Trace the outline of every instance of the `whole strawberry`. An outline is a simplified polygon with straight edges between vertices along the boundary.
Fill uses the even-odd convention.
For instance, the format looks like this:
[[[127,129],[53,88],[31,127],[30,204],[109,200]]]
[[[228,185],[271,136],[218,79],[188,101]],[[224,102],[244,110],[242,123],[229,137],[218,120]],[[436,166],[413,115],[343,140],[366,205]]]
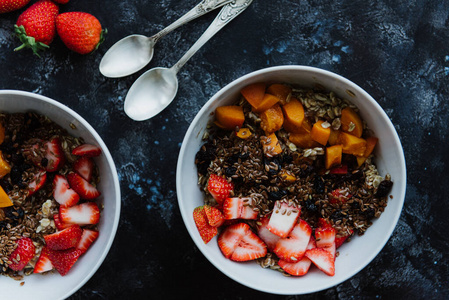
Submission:
[[[99,20],[91,14],[83,12],[66,12],[57,16],[56,21],[56,26],[57,32],[64,44],[71,50],[81,54],[86,54],[96,50],[103,40],[103,31]]]
[[[56,34],[55,20],[57,15],[59,12],[59,6],[50,0],[41,0],[31,6],[20,15],[15,26],[15,31],[17,35],[22,43],[23,44],[14,50],[16,51],[25,48],[31,48],[34,53],[38,55],[38,51],[46,49],[53,40]]]
[[[31,0],[0,0],[0,13],[5,13],[20,9],[21,8],[25,6]]]

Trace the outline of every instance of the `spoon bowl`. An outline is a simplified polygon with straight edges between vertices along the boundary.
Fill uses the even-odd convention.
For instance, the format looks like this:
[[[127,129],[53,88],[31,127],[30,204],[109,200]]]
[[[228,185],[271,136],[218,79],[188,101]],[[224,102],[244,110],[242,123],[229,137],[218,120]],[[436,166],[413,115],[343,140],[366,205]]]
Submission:
[[[124,112],[131,118],[137,121],[142,121],[151,118],[167,107],[173,101],[178,89],[178,80],[176,76],[176,72],[172,69],[166,68],[154,68],[141,75],[132,86],[129,91],[125,99]]]
[[[134,34],[126,37],[114,44],[106,53],[101,60],[99,68],[101,73],[106,76],[112,78],[126,76],[130,75],[139,70],[150,62],[154,53],[154,46],[157,40],[153,37],[148,37],[141,35]]]

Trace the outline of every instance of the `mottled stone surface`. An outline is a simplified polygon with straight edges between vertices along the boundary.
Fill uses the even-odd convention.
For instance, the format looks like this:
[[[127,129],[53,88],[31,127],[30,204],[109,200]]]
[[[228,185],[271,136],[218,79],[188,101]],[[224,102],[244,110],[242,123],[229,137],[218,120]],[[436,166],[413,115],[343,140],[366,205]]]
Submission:
[[[71,299],[184,299],[188,297],[203,299],[422,299],[449,299],[449,240],[447,235],[449,208],[447,197],[448,178],[449,56],[449,0],[373,1],[349,0],[255,0],[251,7],[219,33],[187,63],[179,73],[179,91],[175,102],[151,121],[133,122],[123,113],[123,102],[128,89],[141,72],[122,79],[106,79],[99,73],[98,66],[102,55],[114,42],[131,33],[154,34],[194,6],[198,0],[124,1],[103,1],[73,0],[60,11],[85,11],[96,15],[109,32],[105,43],[92,55],[80,56],[67,50],[58,38],[40,60],[28,51],[12,52],[19,44],[11,30],[20,12],[0,15],[0,88],[25,90],[48,96],[69,106],[88,120],[104,139],[116,163],[122,190],[122,215],[114,244],[102,267]],[[177,155],[184,135],[195,114],[207,100],[223,86],[246,73],[266,67],[287,64],[308,65],[323,68],[344,76],[358,84],[374,97],[385,110],[396,127],[404,147],[408,173],[407,193],[403,212],[392,237],[379,255],[357,275],[336,287],[311,295],[301,296],[273,296],[249,289],[228,278],[207,261],[195,246],[183,224],[176,199],[175,178]],[[164,37],[158,44],[153,60],[148,67],[162,66],[169,67],[178,60],[214,18],[213,13],[188,24]]]

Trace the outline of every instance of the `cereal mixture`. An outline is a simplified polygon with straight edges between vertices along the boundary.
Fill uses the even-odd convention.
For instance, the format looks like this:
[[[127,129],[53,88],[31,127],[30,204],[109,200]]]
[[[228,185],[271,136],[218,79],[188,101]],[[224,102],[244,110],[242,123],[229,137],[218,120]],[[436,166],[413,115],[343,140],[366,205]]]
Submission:
[[[41,250],[45,244],[44,236],[57,232],[53,215],[58,215],[60,205],[55,200],[53,195],[54,191],[53,180],[57,173],[64,175],[72,171],[74,162],[79,158],[71,153],[74,148],[83,144],[82,140],[69,135],[65,130],[44,116],[33,113],[18,113],[12,114],[0,113],[0,171],[1,175],[0,186],[9,197],[12,202],[12,206],[0,207],[0,274],[19,280],[23,279],[23,275],[28,275],[32,273]],[[36,254],[20,273],[9,268],[10,265],[20,260],[20,256],[11,257],[11,255],[18,246],[18,241],[25,237],[31,238],[34,245]],[[57,170],[48,171],[49,167],[55,162],[46,158],[44,141],[49,141],[57,138],[64,153],[64,160]],[[94,181],[100,180],[96,168],[93,171]],[[40,184],[43,176],[46,176],[45,184],[39,189]],[[95,225],[90,225],[83,227],[95,229]]]
[[[295,143],[291,133],[285,129],[286,124],[275,132],[281,149],[277,154],[264,151],[264,144],[268,145],[272,142],[266,131],[268,123],[264,124],[263,115],[242,96],[239,101],[233,105],[243,107],[245,133],[251,136],[243,138],[241,128],[226,130],[217,122],[209,124],[208,130],[203,137],[204,143],[196,155],[195,162],[197,166],[200,187],[205,193],[205,205],[217,206],[217,202],[208,190],[208,180],[212,173],[226,179],[228,183],[233,183],[233,189],[229,197],[250,197],[245,204],[258,213],[257,220],[244,220],[256,233],[262,217],[270,214],[278,208],[274,206],[276,201],[284,202],[301,208],[301,219],[306,220],[314,231],[324,219],[336,229],[336,238],[349,237],[355,234],[362,235],[372,224],[372,220],[379,217],[387,205],[388,196],[392,186],[390,175],[381,176],[376,168],[375,159],[372,154],[360,161],[353,155],[343,154],[340,164],[332,168],[325,168],[325,145],[314,144],[310,147],[302,147]],[[350,107],[353,111],[359,112],[356,106],[321,88],[309,89],[289,86],[289,93],[280,98],[281,107],[293,99],[300,101],[304,110],[304,123],[314,124],[321,121],[321,128],[330,128],[334,131],[340,131],[342,126],[341,118],[343,109]],[[278,269],[276,254],[269,253],[257,261],[264,267]],[[363,137],[373,135],[363,121]],[[351,122],[345,131],[355,130],[355,125]],[[268,150],[275,150],[270,145]]]

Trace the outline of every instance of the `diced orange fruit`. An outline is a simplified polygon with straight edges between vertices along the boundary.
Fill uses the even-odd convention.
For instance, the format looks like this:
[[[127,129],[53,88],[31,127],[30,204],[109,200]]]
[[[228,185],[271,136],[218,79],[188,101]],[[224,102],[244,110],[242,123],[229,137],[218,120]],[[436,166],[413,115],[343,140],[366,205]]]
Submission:
[[[312,148],[320,146],[320,144],[312,139],[310,133],[291,133],[289,137],[289,140],[294,144],[299,147],[304,149],[308,148]]]
[[[341,127],[343,131],[351,134],[360,138],[362,136],[363,130],[363,124],[361,119],[357,113],[351,108],[347,107],[342,110],[341,115]]]
[[[261,127],[265,132],[268,135],[279,130],[282,126],[284,121],[284,116],[282,112],[282,110],[279,104],[275,104],[270,108],[264,111],[260,114],[261,123],[260,124]]]
[[[268,88],[266,92],[269,94],[273,95],[280,99],[280,103],[283,105],[285,105],[289,95],[291,94],[292,90],[290,86],[284,84],[280,84],[276,83],[275,84],[271,84]]]
[[[325,157],[325,165],[326,169],[329,169],[333,167],[341,164],[342,156],[342,145],[335,145],[326,148]]]
[[[8,162],[5,160],[4,159],[1,150],[0,153],[0,178],[4,177],[6,174],[10,173],[11,169],[11,168]]]
[[[304,110],[303,106],[300,101],[294,98],[292,98],[289,103],[286,104],[282,106],[282,108],[284,115],[285,119],[288,119],[290,124],[296,128],[300,128],[302,125],[305,116],[304,114]]]
[[[285,118],[284,117],[284,122],[283,126],[286,131],[290,133],[310,133],[312,126],[308,118],[304,118],[301,126],[299,127],[297,127],[290,122],[289,119]]]
[[[359,167],[362,165],[371,154],[373,151],[378,141],[378,138],[374,137],[369,137],[367,138],[366,139],[366,149],[363,156],[357,156],[357,162]]]
[[[13,204],[11,200],[2,187],[0,185],[0,208],[12,206]]]
[[[351,154],[357,156],[363,156],[366,150],[366,140],[347,133],[342,131],[339,135],[339,144],[342,144],[343,147],[342,152],[347,154]]]
[[[265,155],[270,156],[275,156],[281,153],[282,153],[282,149],[280,145],[279,141],[275,133],[273,133],[271,134],[266,137],[270,140],[269,144],[265,139],[261,138],[261,141]]]
[[[314,140],[322,145],[326,145],[328,141],[331,132],[331,128],[329,127],[325,128],[321,125],[325,122],[323,120],[319,120],[314,124],[310,133],[311,136],[313,140]]]
[[[246,139],[250,137],[251,137],[252,133],[249,128],[240,128],[236,133],[237,136],[242,139]]]
[[[331,128],[331,130],[328,141],[329,145],[331,145],[332,146],[337,144],[338,142],[338,137],[340,132],[339,130],[335,130]]]
[[[245,119],[242,106],[225,106],[217,107],[215,111],[215,118],[217,126],[218,126],[224,129],[231,130],[235,130],[238,126],[240,129],[243,125]]]
[[[265,94],[261,102],[256,105],[252,105],[252,110],[255,112],[259,113],[264,111],[268,109],[274,105],[279,102],[279,98],[270,94]]]
[[[283,181],[288,182],[294,182],[296,179],[296,177],[288,171],[287,171],[283,169],[279,172],[279,174]]]
[[[266,87],[265,83],[255,83],[247,86],[242,89],[241,92],[242,95],[247,101],[251,106],[256,107],[261,103],[265,94]]]
[[[365,157],[357,156],[356,158],[358,166],[359,167],[365,162],[367,158]]]

